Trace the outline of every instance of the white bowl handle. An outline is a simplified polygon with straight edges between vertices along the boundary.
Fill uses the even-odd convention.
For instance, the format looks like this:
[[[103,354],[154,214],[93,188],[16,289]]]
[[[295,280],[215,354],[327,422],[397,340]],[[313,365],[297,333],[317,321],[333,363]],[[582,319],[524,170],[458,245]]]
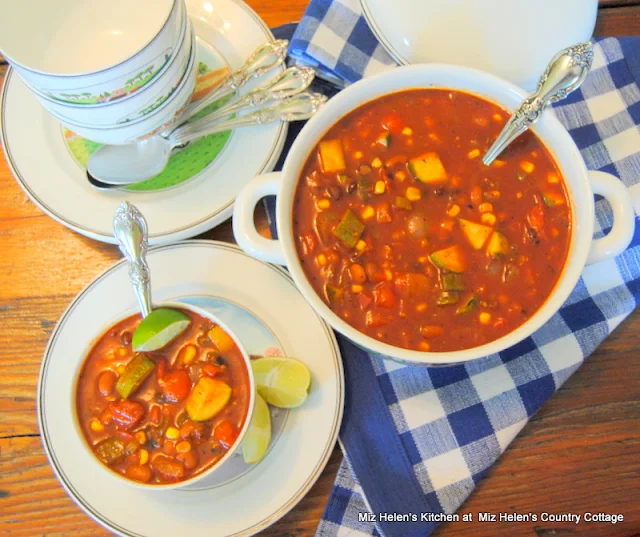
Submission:
[[[233,216],[233,230],[236,241],[243,250],[250,255],[260,260],[281,265],[286,265],[284,253],[279,240],[268,239],[260,235],[257,231],[254,224],[254,211],[258,202],[266,196],[271,195],[277,195],[280,187],[282,172],[271,172],[254,178],[242,189],[235,201]]]
[[[613,213],[613,224],[609,233],[604,237],[593,240],[586,263],[590,264],[611,258],[619,254],[627,248],[632,239],[635,227],[635,216],[632,201],[628,190],[620,180],[611,174],[599,171],[588,171],[589,177],[591,182],[593,193],[601,195],[610,203]]]

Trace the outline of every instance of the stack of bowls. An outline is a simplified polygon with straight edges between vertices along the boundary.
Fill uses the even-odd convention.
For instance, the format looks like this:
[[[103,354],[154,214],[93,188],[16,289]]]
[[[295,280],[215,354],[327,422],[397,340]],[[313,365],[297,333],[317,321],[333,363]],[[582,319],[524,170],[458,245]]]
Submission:
[[[14,69],[45,109],[72,131],[97,142],[111,144],[131,143],[166,129],[176,122],[188,103],[195,88],[197,71],[195,35],[187,14],[184,0],[113,0],[106,4],[100,0],[63,0],[57,3],[46,0],[31,0],[27,2],[9,2],[0,21],[0,49]]]

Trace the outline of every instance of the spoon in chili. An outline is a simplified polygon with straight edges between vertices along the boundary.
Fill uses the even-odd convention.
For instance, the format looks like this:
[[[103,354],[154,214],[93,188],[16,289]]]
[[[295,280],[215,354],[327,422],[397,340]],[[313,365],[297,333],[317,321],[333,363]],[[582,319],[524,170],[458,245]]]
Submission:
[[[593,50],[592,43],[588,41],[563,49],[554,56],[539,80],[536,91],[527,97],[516,110],[507,122],[495,141],[483,157],[482,162],[488,166],[495,160],[510,143],[527,130],[537,121],[548,106],[565,98],[582,85],[591,67],[593,59]]]

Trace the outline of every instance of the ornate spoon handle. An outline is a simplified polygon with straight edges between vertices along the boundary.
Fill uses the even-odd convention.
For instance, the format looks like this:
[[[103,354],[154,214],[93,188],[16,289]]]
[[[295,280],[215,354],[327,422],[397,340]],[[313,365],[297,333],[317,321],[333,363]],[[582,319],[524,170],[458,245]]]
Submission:
[[[224,96],[242,87],[252,78],[262,76],[272,69],[282,64],[286,57],[288,44],[288,40],[276,40],[276,41],[265,43],[256,49],[242,67],[230,74],[218,88],[200,101],[190,104],[184,113],[184,117],[188,118],[192,117],[212,103]]]
[[[129,263],[129,276],[144,319],[152,310],[151,301],[150,278],[149,268],[146,259],[146,254],[148,247],[147,236],[147,223],[140,211],[130,203],[124,200],[116,211],[113,223],[113,232],[122,253],[127,259]]]
[[[197,127],[217,119],[228,116],[243,109],[258,106],[268,101],[279,101],[297,94],[307,89],[313,80],[316,73],[311,67],[291,67],[270,80],[263,86],[255,89],[244,95],[235,95],[217,110],[196,121],[189,123],[189,127]]]
[[[327,100],[326,96],[316,93],[304,92],[283,100],[274,105],[261,108],[242,116],[222,121],[216,121],[192,128],[191,124],[185,126],[178,131],[174,131],[168,139],[172,147],[177,147],[185,144],[193,140],[213,133],[236,128],[269,123],[277,121],[292,121],[309,119]]]
[[[538,120],[542,113],[550,104],[563,99],[570,93],[580,87],[590,70],[593,58],[593,50],[591,42],[584,42],[564,49],[555,55],[540,78],[536,91],[524,100],[505,125],[498,137],[483,158],[483,163],[488,166],[512,141],[528,129]]]

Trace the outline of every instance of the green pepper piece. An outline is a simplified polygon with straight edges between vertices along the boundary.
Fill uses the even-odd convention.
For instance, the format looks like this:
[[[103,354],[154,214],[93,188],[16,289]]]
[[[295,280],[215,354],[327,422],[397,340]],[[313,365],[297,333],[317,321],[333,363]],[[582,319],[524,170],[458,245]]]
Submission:
[[[339,174],[337,179],[339,184],[343,186],[346,186],[351,180],[350,176],[345,174]]]
[[[334,235],[344,243],[347,247],[354,247],[366,227],[349,208],[342,219],[333,231]]]
[[[445,273],[441,275],[442,290],[447,291],[464,291],[465,289],[464,283],[460,274],[456,273]]]
[[[125,447],[123,441],[115,437],[111,437],[99,443],[95,448],[95,453],[102,462],[109,465],[119,462],[125,455]]]
[[[137,354],[132,361],[128,363],[124,371],[116,383],[116,390],[123,399],[127,399],[130,395],[138,389],[155,368],[155,363],[143,354]]]
[[[397,196],[394,201],[393,206],[399,209],[410,211],[412,208],[412,203],[406,198],[401,196]]]
[[[472,294],[456,309],[456,315],[460,315],[468,313],[474,309],[478,304],[479,301],[477,296]]]
[[[360,176],[357,181],[358,191],[361,198],[364,202],[368,201],[370,194],[373,190],[374,186],[374,181],[367,177]]]
[[[325,291],[326,293],[327,299],[330,305],[334,307],[335,303],[343,298],[344,291],[337,287],[330,285],[326,285]]]
[[[455,291],[443,291],[437,299],[436,301],[437,305],[442,306],[455,304],[459,302],[459,293]]]

